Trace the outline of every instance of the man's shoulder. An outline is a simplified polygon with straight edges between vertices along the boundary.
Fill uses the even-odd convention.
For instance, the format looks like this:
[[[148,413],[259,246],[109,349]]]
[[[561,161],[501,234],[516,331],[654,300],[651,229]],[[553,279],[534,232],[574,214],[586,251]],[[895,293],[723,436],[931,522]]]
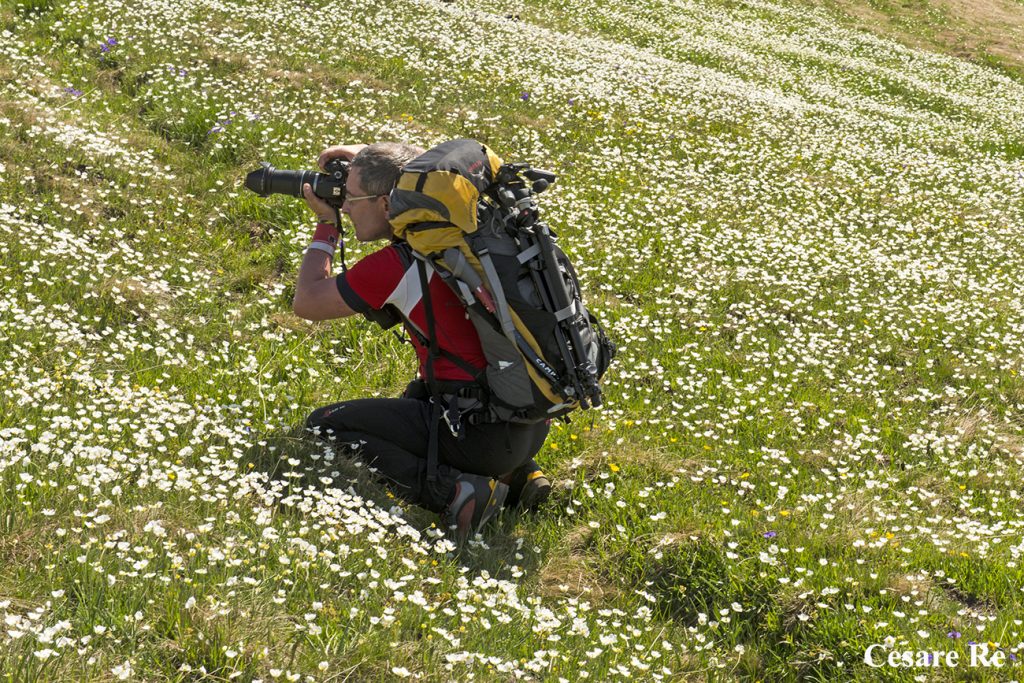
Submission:
[[[370,288],[375,290],[382,289],[389,291],[404,277],[412,260],[411,253],[398,244],[392,243],[362,258],[350,267],[344,277],[353,286],[362,293],[365,289]]]
[[[395,243],[387,245],[376,251],[369,254],[358,261],[352,267],[352,269],[369,270],[382,270],[386,272],[395,271],[400,273],[404,272],[406,260],[401,248]]]

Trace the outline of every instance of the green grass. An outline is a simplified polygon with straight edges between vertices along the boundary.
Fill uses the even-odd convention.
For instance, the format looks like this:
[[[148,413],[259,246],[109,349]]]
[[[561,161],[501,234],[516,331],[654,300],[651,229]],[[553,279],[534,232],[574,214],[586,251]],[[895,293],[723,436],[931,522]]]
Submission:
[[[127,672],[137,680],[389,680],[404,675],[426,680],[879,680],[863,662],[864,649],[891,636],[901,649],[958,649],[977,639],[1019,653],[1021,504],[1016,492],[1024,409],[1020,373],[1020,89],[1012,68],[989,56],[978,65],[906,49],[792,4],[718,2],[687,6],[639,0],[625,4],[525,3],[515,17],[488,3],[313,5],[297,14],[293,5],[143,3],[129,14],[105,3],[23,2],[0,11],[4,47],[0,64],[0,513],[0,675],[11,681],[109,680]],[[281,168],[306,168],[327,143],[401,139],[426,145],[463,134],[486,141],[508,160],[526,159],[560,174],[541,205],[581,272],[587,298],[622,349],[606,380],[606,407],[555,426],[538,459],[557,486],[548,505],[535,514],[505,514],[462,553],[449,553],[431,513],[400,503],[357,462],[314,441],[300,428],[313,407],[353,397],[398,395],[414,371],[412,350],[361,320],[310,324],[290,314],[295,275],[310,229],[309,213],[294,199],[252,197],[239,183],[261,158]],[[923,1],[902,8],[876,2],[900,30],[934,42],[949,17]],[[936,679],[982,678],[992,672],[937,669]],[[886,680],[910,680],[921,671],[886,669]],[[369,248],[350,244],[349,263]]]

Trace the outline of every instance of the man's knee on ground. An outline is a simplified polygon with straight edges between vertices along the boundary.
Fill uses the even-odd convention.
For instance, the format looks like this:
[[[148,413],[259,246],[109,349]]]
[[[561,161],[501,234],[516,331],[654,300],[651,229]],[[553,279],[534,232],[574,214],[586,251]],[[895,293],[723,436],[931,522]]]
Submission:
[[[306,429],[310,431],[315,435],[322,438],[328,438],[330,430],[326,427],[325,416],[327,410],[326,406],[315,410],[308,416],[305,423]]]

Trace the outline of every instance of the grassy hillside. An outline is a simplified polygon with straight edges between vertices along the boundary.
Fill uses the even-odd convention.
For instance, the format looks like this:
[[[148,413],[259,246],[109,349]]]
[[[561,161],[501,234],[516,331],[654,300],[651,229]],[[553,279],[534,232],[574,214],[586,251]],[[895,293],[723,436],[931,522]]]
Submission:
[[[1024,458],[1024,237],[1024,86],[1011,55],[961,60],[936,25],[976,36],[990,23],[962,24],[946,3],[816,7],[803,2],[638,0],[384,1],[22,0],[0,6],[0,609],[0,674],[10,681],[135,680],[880,680],[1012,678],[1021,648],[1024,507],[1018,481]],[[313,226],[299,200],[257,198],[240,187],[244,174],[264,158],[280,168],[312,168],[318,151],[330,143],[399,140],[428,145],[458,136],[482,139],[508,160],[524,160],[559,173],[542,209],[578,266],[588,301],[619,344],[620,355],[606,379],[607,405],[555,428],[538,459],[558,485],[549,505],[534,515],[507,514],[458,554],[428,512],[399,504],[350,457],[314,442],[300,427],[314,406],[351,397],[396,395],[415,371],[412,350],[361,320],[308,324],[289,313],[295,274]],[[977,642],[1010,658],[1006,668],[870,669],[863,652],[876,642],[900,650],[968,650]],[[855,16],[869,10],[889,17],[866,30]],[[367,248],[349,245],[350,263]]]

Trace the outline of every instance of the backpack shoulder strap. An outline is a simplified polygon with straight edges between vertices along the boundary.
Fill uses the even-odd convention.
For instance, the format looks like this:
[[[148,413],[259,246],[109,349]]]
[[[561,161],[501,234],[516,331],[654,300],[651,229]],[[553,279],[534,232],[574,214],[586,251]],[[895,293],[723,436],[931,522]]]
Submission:
[[[424,312],[427,322],[426,334],[410,321],[402,316],[406,323],[405,327],[428,352],[428,371],[431,370],[429,354],[433,353],[436,345],[436,355],[444,358],[472,377],[474,382],[486,387],[485,370],[474,366],[458,356],[437,344],[431,344],[437,339],[434,330],[434,318],[429,289],[429,284],[426,272],[427,267],[434,267],[425,260],[416,256],[411,246],[403,240],[396,240],[392,245],[398,255],[404,269],[407,270],[416,262],[419,273],[423,299]]]
[[[401,264],[406,271],[412,264],[414,260],[412,246],[406,241],[397,239],[392,241],[391,246],[395,251],[399,258]]]

